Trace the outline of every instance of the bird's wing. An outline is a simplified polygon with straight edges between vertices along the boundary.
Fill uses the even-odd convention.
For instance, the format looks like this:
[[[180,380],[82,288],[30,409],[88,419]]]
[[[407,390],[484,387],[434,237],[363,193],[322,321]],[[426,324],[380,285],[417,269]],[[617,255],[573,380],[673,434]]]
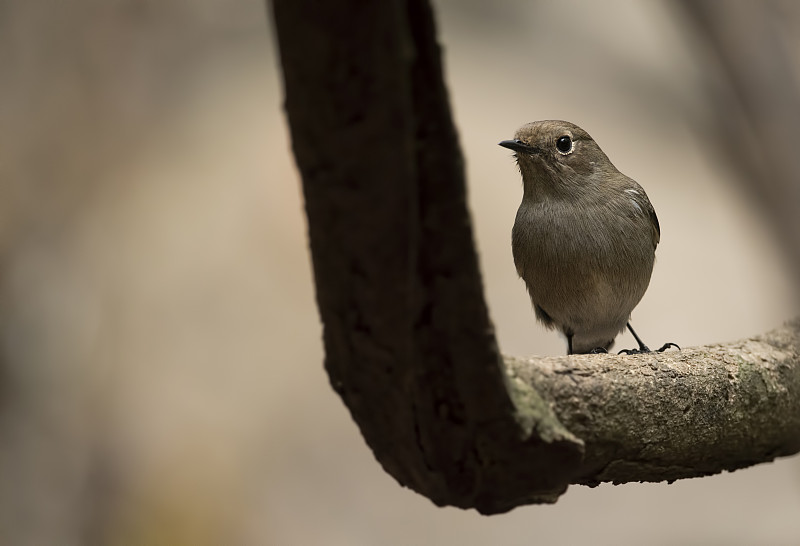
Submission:
[[[660,241],[660,227],[657,215],[654,208],[651,203],[647,200],[649,216],[653,230],[653,242],[655,248]]]
[[[653,206],[643,188],[633,180],[628,177],[623,191],[626,195],[642,213],[649,218],[652,231],[652,238],[654,249],[660,241],[660,227],[657,215]]]

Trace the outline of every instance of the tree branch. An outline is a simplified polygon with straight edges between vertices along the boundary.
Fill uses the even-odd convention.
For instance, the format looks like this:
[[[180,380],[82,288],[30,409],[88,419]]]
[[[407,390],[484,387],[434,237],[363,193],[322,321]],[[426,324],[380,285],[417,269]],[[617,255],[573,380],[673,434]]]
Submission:
[[[507,360],[510,377],[498,352],[483,294],[468,212],[462,159],[449,108],[431,9],[426,0],[316,2],[312,0],[274,0],[272,6],[284,77],[287,111],[294,153],[302,176],[318,304],[324,328],[325,368],[382,467],[400,482],[436,502],[495,514],[527,503],[554,502],[570,483],[667,479],[707,474],[797,452],[799,395],[796,332],[793,341],[771,346],[754,342],[737,349],[715,348],[636,357],[595,356],[529,361]],[[751,358],[745,350],[759,349]]]
[[[549,403],[561,423],[586,444],[584,459],[571,479],[572,483],[595,485],[601,482],[659,481],[707,475],[748,466],[800,451],[800,323],[799,319],[765,335],[733,343],[634,356],[596,355],[528,359],[506,358],[509,371],[521,390],[534,389]]]

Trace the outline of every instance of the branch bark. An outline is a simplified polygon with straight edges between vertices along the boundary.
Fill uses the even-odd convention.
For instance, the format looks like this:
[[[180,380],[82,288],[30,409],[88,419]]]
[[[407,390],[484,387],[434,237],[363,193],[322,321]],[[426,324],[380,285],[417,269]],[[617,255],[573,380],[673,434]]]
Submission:
[[[521,390],[535,389],[549,404],[562,424],[585,443],[585,457],[571,479],[572,483],[595,485],[602,482],[667,481],[734,470],[800,451],[800,323],[799,319],[762,336],[727,344],[691,348],[680,351],[631,356],[597,355],[527,359],[507,358],[509,371]]]
[[[339,393],[379,462],[397,481],[436,502],[495,514],[527,503],[554,502],[570,483],[674,479],[736,468],[799,450],[797,324],[792,325],[792,342],[755,341],[744,345],[637,357],[595,356],[525,361],[500,358],[486,307],[467,209],[463,162],[449,108],[431,9],[426,0],[316,2],[309,0],[273,0],[272,6],[284,77],[286,104],[294,154],[302,176],[318,304],[324,328],[325,365],[334,389]]]

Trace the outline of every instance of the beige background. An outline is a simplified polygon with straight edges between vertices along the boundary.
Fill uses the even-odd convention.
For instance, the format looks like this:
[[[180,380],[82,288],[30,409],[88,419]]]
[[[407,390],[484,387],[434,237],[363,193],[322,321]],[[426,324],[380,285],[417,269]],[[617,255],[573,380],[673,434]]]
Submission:
[[[527,506],[493,518],[433,504],[396,484],[376,463],[340,400],[327,385],[309,261],[299,180],[290,152],[272,29],[259,0],[82,1],[67,3],[4,2],[0,8],[0,277],[3,380],[0,401],[0,542],[7,544],[479,545],[486,544],[800,544],[800,459],[792,458],[726,475],[677,483],[573,488],[554,506]],[[503,352],[520,355],[563,353],[565,341],[536,325],[522,282],[515,275],[510,252],[510,231],[522,187],[509,152],[496,145],[524,122],[546,118],[570,119],[589,131],[620,169],[644,185],[659,214],[663,237],[650,289],[633,316],[637,330],[652,346],[671,340],[687,346],[735,339],[769,329],[797,313],[796,292],[767,220],[737,191],[736,174],[724,168],[708,143],[720,136],[696,131],[709,102],[700,83],[705,69],[670,5],[653,2],[469,2],[437,1],[450,92],[467,161],[471,204],[489,305]],[[621,336],[618,347],[633,346],[629,336]]]

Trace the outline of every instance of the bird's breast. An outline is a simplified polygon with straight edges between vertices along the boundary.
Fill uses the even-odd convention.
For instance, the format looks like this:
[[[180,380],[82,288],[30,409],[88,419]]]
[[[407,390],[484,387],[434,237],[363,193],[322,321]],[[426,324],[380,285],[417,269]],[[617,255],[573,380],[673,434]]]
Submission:
[[[616,309],[615,314],[628,313],[644,294],[652,271],[654,256],[649,231],[636,223],[635,219],[614,214],[610,208],[574,205],[564,206],[542,203],[526,203],[524,200],[518,211],[512,233],[512,250],[517,271],[526,283],[532,300],[550,314],[576,316],[584,312],[597,314],[601,309]]]

